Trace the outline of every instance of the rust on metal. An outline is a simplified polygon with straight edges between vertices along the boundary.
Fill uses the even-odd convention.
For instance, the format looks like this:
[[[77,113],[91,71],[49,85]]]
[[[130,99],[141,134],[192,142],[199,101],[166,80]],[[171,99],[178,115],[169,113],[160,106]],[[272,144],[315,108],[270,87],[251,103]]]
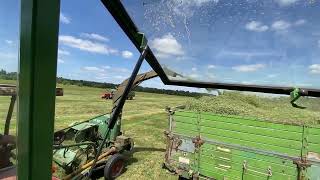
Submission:
[[[311,163],[304,158],[301,158],[303,159],[293,161],[294,165],[295,163],[299,169],[305,169],[309,167],[311,167]]]
[[[192,139],[192,141],[195,145],[196,148],[200,148],[204,143],[204,139],[203,141],[200,136],[196,136],[196,137]]]

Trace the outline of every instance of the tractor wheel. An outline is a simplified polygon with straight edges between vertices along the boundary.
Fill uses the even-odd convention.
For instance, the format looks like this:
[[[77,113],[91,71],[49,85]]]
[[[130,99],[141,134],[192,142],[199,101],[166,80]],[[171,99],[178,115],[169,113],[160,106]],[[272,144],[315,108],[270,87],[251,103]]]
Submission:
[[[104,169],[104,176],[106,180],[112,180],[120,176],[124,169],[125,163],[125,159],[123,155],[121,154],[114,154],[108,159]]]

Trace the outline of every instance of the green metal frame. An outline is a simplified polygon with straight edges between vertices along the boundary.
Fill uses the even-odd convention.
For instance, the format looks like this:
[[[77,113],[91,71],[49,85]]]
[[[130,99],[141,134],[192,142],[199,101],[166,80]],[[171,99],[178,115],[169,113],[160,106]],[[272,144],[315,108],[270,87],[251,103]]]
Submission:
[[[167,147],[165,159],[165,166],[170,170],[186,178],[202,176],[218,179],[233,179],[254,180],[268,179],[279,180],[285,179],[314,180],[319,177],[320,169],[320,141],[319,137],[320,127],[315,125],[307,125],[301,126],[289,124],[264,121],[259,119],[236,116],[229,116],[210,113],[185,111],[181,110],[175,111],[170,110],[169,113],[169,128],[166,132],[167,142]]]
[[[55,97],[56,77],[57,61],[58,39],[59,22],[60,4],[60,0],[21,0],[20,35],[20,49],[18,83],[18,128],[17,132],[18,162],[18,178],[25,180],[40,180],[51,179],[52,150],[55,108]]]

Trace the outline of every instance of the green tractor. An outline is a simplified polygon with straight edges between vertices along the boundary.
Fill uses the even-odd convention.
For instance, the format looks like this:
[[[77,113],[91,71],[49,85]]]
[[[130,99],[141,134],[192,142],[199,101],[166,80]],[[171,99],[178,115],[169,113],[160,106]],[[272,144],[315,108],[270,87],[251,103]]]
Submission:
[[[121,131],[121,114],[117,117],[115,125],[109,132],[108,128],[112,114],[112,112],[109,114],[104,114],[82,122],[74,122],[69,127],[59,130],[54,133],[53,160],[56,164],[64,170],[64,174],[68,174],[62,179],[80,179],[83,177],[88,176],[92,179],[103,177],[106,179],[114,179],[120,175],[124,169],[126,157],[122,154],[125,152],[129,152],[134,148],[134,143],[132,138],[124,136]],[[119,105],[121,99],[133,99],[135,93],[131,90],[138,86],[141,82],[158,76],[153,70],[149,72],[143,73],[135,76],[132,87],[125,98],[122,98],[128,83],[128,80],[126,80],[118,86],[117,90],[112,91],[113,107],[112,111],[114,111]]]
[[[125,157],[121,154],[126,151],[131,151],[134,145],[131,138],[123,136],[120,130],[120,125],[118,123],[107,138],[107,143],[103,143],[103,139],[105,133],[110,119],[110,114],[105,114],[80,123],[74,123],[67,128],[55,132],[54,137],[54,142],[53,161],[64,170],[64,173],[68,175],[62,179],[76,179],[85,174],[88,173],[90,165],[94,159],[98,151],[99,146],[102,144],[103,148],[98,160],[97,164],[91,177],[93,179],[103,176],[107,179],[113,179],[120,175],[125,166]]]

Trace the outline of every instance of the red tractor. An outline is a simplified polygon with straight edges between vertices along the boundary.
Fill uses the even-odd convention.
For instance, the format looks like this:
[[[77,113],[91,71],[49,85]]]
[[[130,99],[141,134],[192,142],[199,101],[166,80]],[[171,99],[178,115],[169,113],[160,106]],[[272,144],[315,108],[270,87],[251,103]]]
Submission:
[[[102,94],[101,98],[104,99],[112,99],[112,93],[106,93]]]
[[[117,91],[116,89],[112,89],[109,93],[107,90],[107,92],[102,94],[101,97],[102,99],[106,99],[106,100],[110,99],[114,99],[113,98],[117,92]],[[128,95],[127,100],[133,100],[135,96],[135,92],[134,91],[130,91]]]
[[[107,92],[102,94],[101,97],[103,99],[107,99],[105,100],[112,99],[114,94],[115,90],[112,89],[109,93],[107,90]]]

